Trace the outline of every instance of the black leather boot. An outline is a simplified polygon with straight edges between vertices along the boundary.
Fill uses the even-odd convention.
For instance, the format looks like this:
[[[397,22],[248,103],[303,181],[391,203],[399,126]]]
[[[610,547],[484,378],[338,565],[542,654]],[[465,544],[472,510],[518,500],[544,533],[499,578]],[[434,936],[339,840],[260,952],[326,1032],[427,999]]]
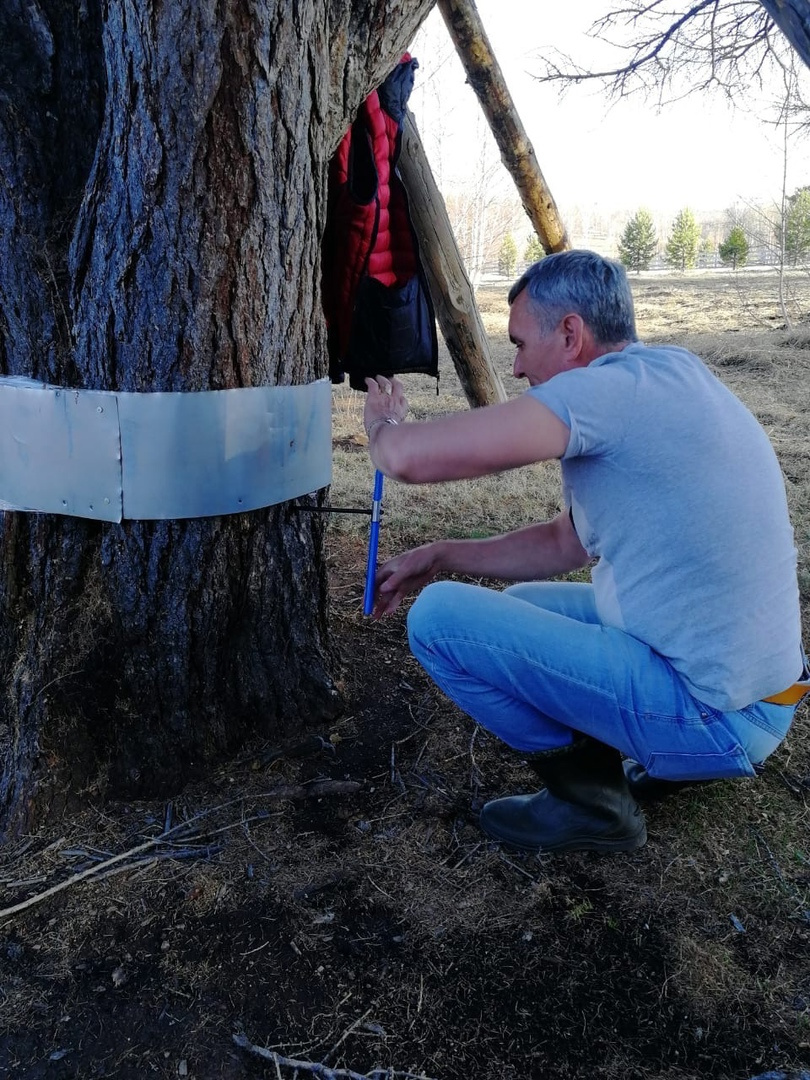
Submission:
[[[480,814],[480,826],[487,835],[506,844],[523,849],[556,852],[587,850],[611,852],[636,850],[646,842],[646,826],[642,811],[629,792],[619,751],[583,735],[569,746],[530,755],[527,760],[547,786],[537,794],[502,798],[486,803]]]

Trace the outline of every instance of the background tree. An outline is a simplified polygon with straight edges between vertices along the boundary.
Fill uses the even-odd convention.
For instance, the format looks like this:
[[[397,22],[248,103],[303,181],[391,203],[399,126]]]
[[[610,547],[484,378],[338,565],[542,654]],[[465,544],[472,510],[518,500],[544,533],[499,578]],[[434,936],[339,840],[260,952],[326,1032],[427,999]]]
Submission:
[[[509,277],[514,276],[517,260],[517,246],[514,237],[510,231],[504,236],[499,250],[498,259],[498,270],[500,274]]]
[[[744,266],[747,261],[749,250],[749,243],[741,226],[736,226],[731,229],[726,238],[719,246],[719,253],[722,263],[735,269]]]
[[[475,143],[480,149],[475,168],[469,175],[465,184],[447,202],[448,215],[473,288],[480,284],[485,268],[488,242],[491,232],[493,214],[497,212],[500,192],[498,186],[503,181],[497,149],[492,139],[485,119],[479,111],[476,115]]]
[[[538,79],[568,84],[597,79],[611,97],[624,97],[637,92],[654,98],[658,106],[693,93],[720,90],[734,102],[762,88],[773,74],[785,80],[785,96],[779,104],[777,122],[783,129],[786,165],[788,136],[804,128],[808,120],[807,91],[801,87],[795,57],[800,57],[805,88],[807,84],[806,70],[810,65],[810,0],[695,0],[670,6],[654,0],[627,0],[592,23],[589,33],[603,42],[612,40],[612,31],[620,27],[625,42],[616,46],[617,63],[602,70],[589,69],[564,56],[545,58]],[[775,213],[779,220],[776,244],[779,300],[786,327],[791,325],[795,300],[787,277],[785,169],[780,206]],[[772,232],[757,249],[774,248]],[[760,215],[764,227],[773,215],[767,212]]]
[[[530,265],[545,258],[545,251],[539,238],[535,233],[531,233],[528,238],[523,257],[526,264]]]
[[[807,262],[810,251],[810,187],[801,187],[790,196],[787,201],[785,225],[785,250],[788,263],[793,266],[801,265]]]
[[[777,121],[782,134],[782,177],[781,192],[775,232],[777,257],[778,291],[780,307],[786,327],[791,329],[796,305],[791,295],[792,290],[787,268],[802,247],[801,222],[802,200],[788,194],[788,174],[789,150],[794,134],[803,130],[806,111],[800,97],[798,88],[799,82],[795,55],[791,55],[782,68],[782,75],[784,90]],[[791,213],[795,202],[795,213]]]
[[[633,271],[638,272],[649,269],[650,264],[657,251],[658,242],[652,217],[648,211],[640,208],[628,222],[618,243],[619,257],[624,266]]]
[[[797,289],[795,279],[789,272],[792,261],[792,251],[798,253],[801,246],[801,219],[804,200],[795,198],[800,192],[790,195],[788,185],[789,167],[794,145],[805,136],[806,109],[798,92],[798,61],[791,52],[781,69],[783,91],[780,96],[778,112],[773,121],[780,137],[782,174],[779,193],[771,202],[734,204],[726,213],[728,228],[741,227],[749,243],[748,261],[772,267],[776,274],[778,300],[785,327],[791,327],[795,320],[805,318],[802,289]],[[789,241],[789,224],[793,203],[795,207],[793,214],[794,231]]]
[[[708,236],[702,235],[699,245],[697,265],[702,268],[711,267],[716,265],[716,261],[717,247],[714,241]]]
[[[431,0],[311,0],[296,6],[263,0],[198,0],[193,5],[134,0],[3,0],[0,17],[0,370],[67,386],[117,390],[189,391],[310,382],[328,371],[320,301],[320,242],[325,220],[327,163],[362,99],[387,76],[431,5]],[[188,772],[256,733],[272,737],[335,714],[334,658],[328,634],[322,516],[285,503],[252,513],[218,518],[109,524],[45,514],[0,513],[0,828],[22,828],[47,808],[58,809],[72,792],[109,789],[124,797],[175,789]]]
[[[671,267],[682,270],[694,267],[696,260],[701,237],[700,229],[691,210],[685,208],[679,212],[673,224],[671,233],[666,245],[666,260]]]

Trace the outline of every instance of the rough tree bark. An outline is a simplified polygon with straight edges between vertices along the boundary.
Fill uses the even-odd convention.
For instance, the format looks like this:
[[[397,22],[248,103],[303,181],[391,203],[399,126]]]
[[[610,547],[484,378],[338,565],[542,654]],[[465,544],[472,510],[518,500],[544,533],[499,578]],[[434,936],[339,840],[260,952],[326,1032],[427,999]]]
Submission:
[[[328,371],[319,289],[327,162],[361,99],[389,73],[433,0],[74,0],[3,0],[0,20],[0,373],[29,375],[66,386],[111,390],[186,391],[309,383]],[[275,736],[334,714],[338,706],[327,623],[321,516],[286,505],[222,518],[112,525],[44,514],[0,513],[0,832],[17,833],[79,792],[110,792],[126,797],[174,790],[190,773],[256,733]]]

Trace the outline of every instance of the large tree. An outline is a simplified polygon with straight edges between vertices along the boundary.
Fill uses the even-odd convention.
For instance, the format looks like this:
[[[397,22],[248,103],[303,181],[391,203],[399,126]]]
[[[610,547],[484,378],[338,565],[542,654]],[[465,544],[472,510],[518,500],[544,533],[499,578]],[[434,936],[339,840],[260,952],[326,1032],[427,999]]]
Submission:
[[[328,371],[319,284],[328,161],[363,97],[387,75],[433,0],[79,0],[3,0],[0,20],[0,374],[24,374],[61,386],[123,391],[188,391],[309,383]],[[111,790],[126,796],[174,789],[194,766],[206,763],[256,732],[274,737],[334,714],[337,702],[327,622],[321,515],[286,504],[226,517],[110,524],[49,514],[0,513],[0,765],[0,830],[19,830],[78,791]]]

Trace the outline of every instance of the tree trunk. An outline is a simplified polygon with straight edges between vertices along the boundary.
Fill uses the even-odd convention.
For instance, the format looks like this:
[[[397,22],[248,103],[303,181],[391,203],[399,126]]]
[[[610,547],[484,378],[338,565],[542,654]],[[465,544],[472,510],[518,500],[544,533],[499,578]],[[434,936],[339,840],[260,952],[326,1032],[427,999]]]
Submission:
[[[320,242],[326,215],[326,164],[361,100],[392,68],[432,1],[357,0],[339,6],[326,0],[106,0],[5,0],[0,23],[0,362],[3,374],[25,374],[64,386],[130,391],[189,391],[309,383],[327,373],[325,330],[320,305]],[[253,736],[274,737],[334,715],[339,705],[328,628],[321,517],[287,503],[246,514],[204,519],[106,524],[46,514],[0,513],[0,663],[2,670],[0,829],[21,830],[81,792],[128,797],[174,791],[190,774]]]

